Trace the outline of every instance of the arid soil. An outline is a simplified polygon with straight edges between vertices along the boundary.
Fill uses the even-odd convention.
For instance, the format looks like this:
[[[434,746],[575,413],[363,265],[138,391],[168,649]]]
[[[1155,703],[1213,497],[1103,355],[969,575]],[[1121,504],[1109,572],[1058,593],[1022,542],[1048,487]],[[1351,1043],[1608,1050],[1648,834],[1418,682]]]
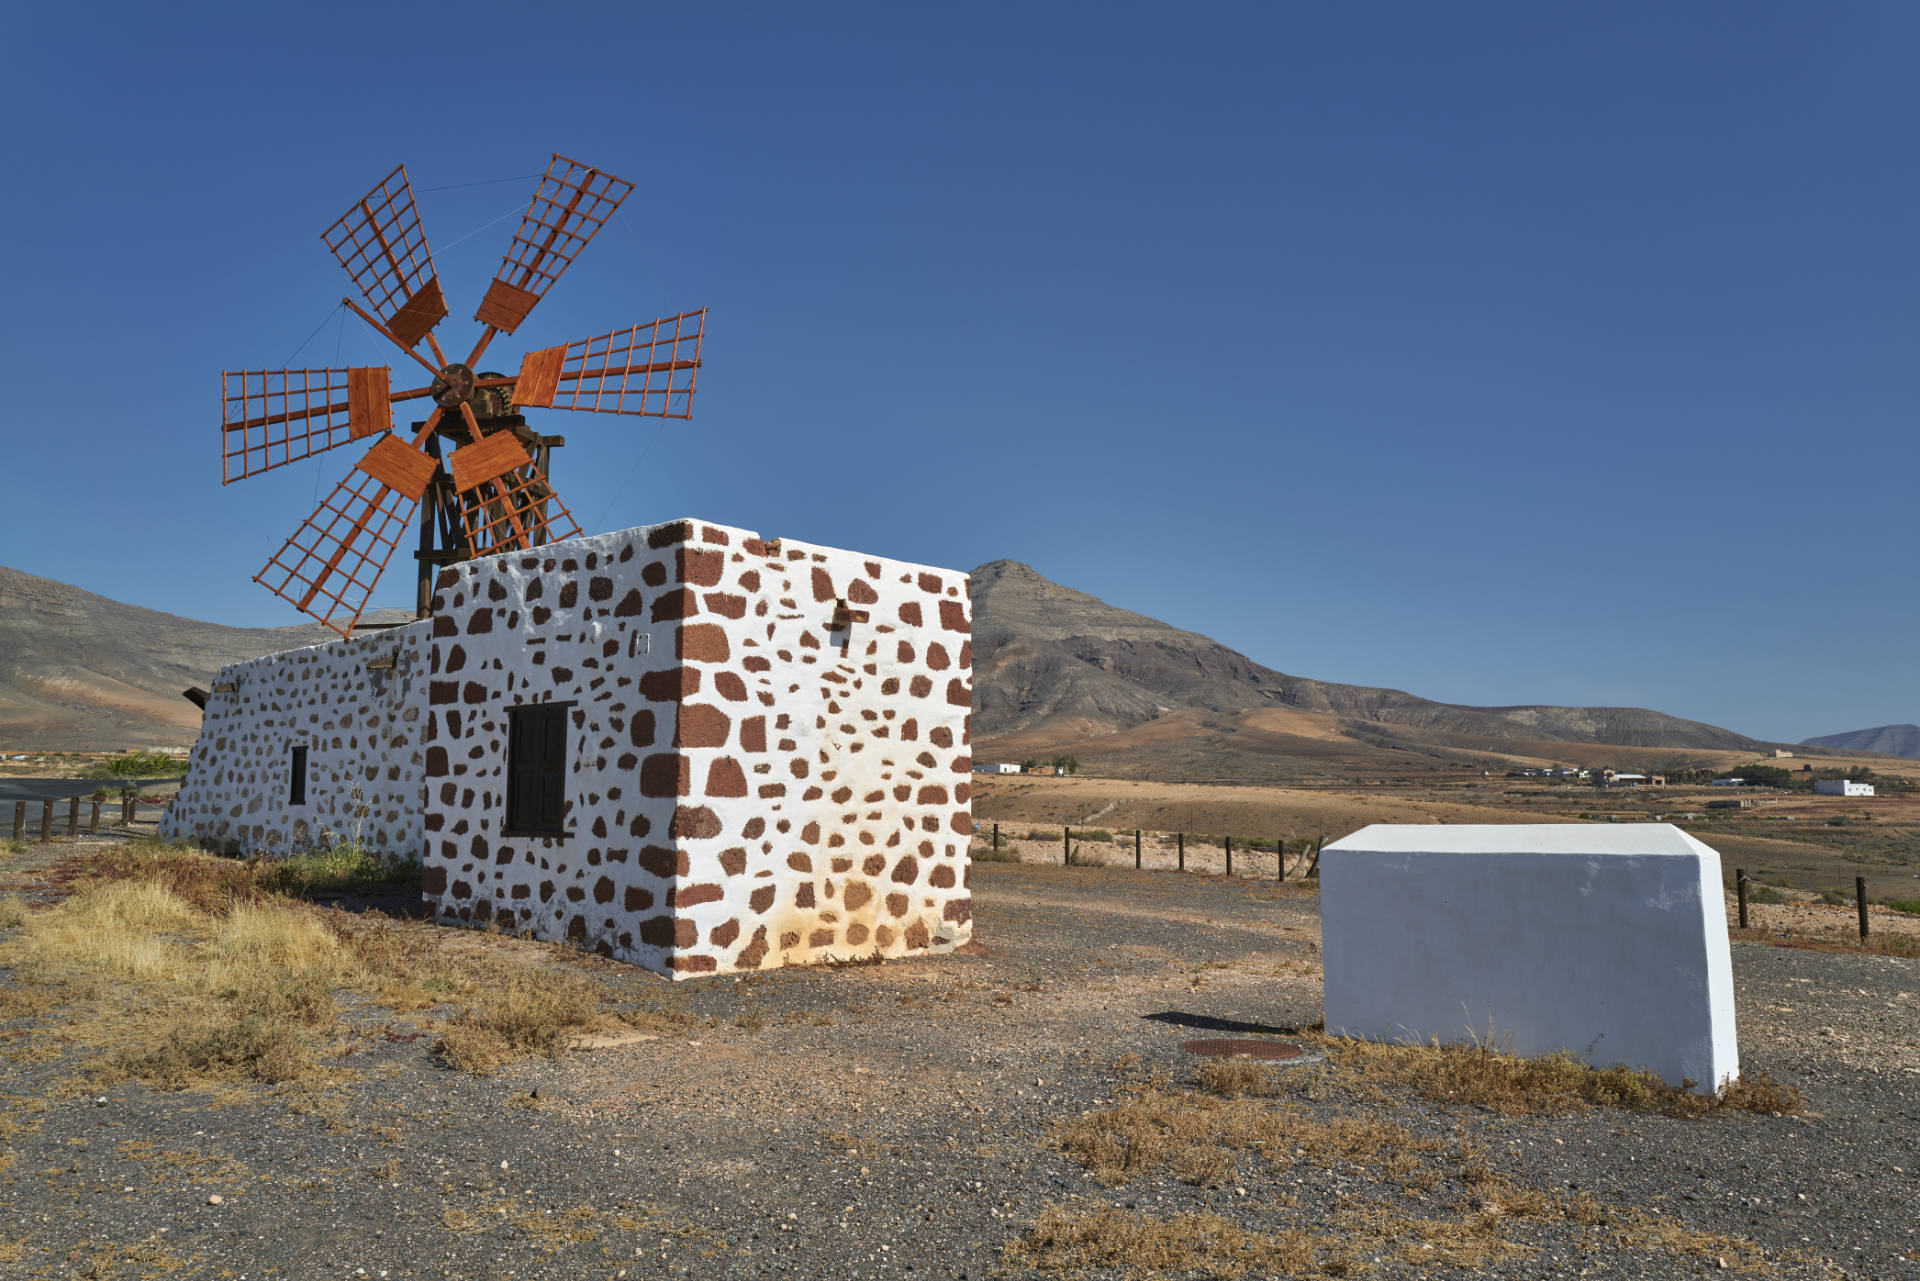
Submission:
[[[1436,1101],[1342,1064],[1311,1030],[1319,1012],[1318,901],[1312,888],[1166,871],[981,863],[973,869],[978,946],[963,955],[679,984],[544,945],[403,922],[421,947],[490,948],[505,969],[535,960],[584,974],[614,1002],[646,1002],[667,1013],[644,1041],[506,1064],[490,1077],[456,1072],[434,1051],[437,1011],[402,1017],[360,1005],[327,1088],[298,1092],[243,1085],[167,1093],[129,1082],[93,1089],[88,1063],[49,1053],[24,1022],[12,1025],[0,1101],[0,1275],[27,1277],[870,1277],[1339,1275],[1353,1277],[1668,1277],[1726,1270],[1789,1277],[1900,1277],[1920,1271],[1911,1206],[1920,1187],[1920,962],[1739,943],[1735,948],[1743,1067],[1806,1091],[1801,1115],[1724,1114],[1693,1120],[1614,1107],[1520,1116]],[[1223,1098],[1181,1043],[1220,1035],[1292,1040],[1312,1051],[1295,1065],[1268,1069],[1255,1097]],[[0,882],[32,904],[57,899],[56,868],[80,847],[57,842],[0,856]],[[1165,1151],[1100,1147],[1101,1135],[1144,1117],[1184,1137]]]
[[[1708,809],[1709,802],[1729,800],[1730,789],[1691,787],[1615,790],[1478,776],[1425,785],[1404,780],[1289,787],[1162,782],[1082,776],[976,775],[973,802],[977,826],[988,833],[996,822],[1030,860],[1061,856],[1062,826],[1108,831],[1120,844],[1099,853],[1132,864],[1132,831],[1144,830],[1144,865],[1153,867],[1152,850],[1170,851],[1173,834],[1233,836],[1241,849],[1249,840],[1287,840],[1290,852],[1320,838],[1334,840],[1370,823],[1505,823],[1582,821],[1670,821],[1720,851],[1729,886],[1735,867],[1768,886],[1852,892],[1855,876],[1866,877],[1873,899],[1920,900],[1920,795],[1848,799],[1768,792],[1743,795],[1750,809]],[[1236,853],[1236,870],[1274,872],[1272,853]],[[1225,861],[1216,842],[1210,867]]]

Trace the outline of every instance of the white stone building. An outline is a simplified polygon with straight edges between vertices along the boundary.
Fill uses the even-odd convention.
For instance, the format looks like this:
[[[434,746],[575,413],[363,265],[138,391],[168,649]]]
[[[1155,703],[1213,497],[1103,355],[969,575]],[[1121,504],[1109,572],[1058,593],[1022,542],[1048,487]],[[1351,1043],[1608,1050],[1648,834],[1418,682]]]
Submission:
[[[162,832],[244,852],[280,852],[351,834],[386,857],[421,859],[426,900],[438,918],[573,942],[675,976],[951,949],[970,938],[970,608],[967,575],[678,520],[464,563],[440,572],[428,621],[223,668],[209,702],[187,780]]]
[[[1876,795],[1876,790],[1873,784],[1842,779],[1833,780],[1815,780],[1814,785],[1814,792],[1820,795],[1850,797],[1872,797]]]

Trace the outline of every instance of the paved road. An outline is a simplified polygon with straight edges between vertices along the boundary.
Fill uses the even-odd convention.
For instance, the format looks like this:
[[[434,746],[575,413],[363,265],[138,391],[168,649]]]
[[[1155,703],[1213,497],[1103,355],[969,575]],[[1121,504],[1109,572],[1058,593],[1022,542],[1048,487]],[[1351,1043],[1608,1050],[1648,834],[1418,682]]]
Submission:
[[[98,788],[104,786],[115,793],[123,783],[134,782],[144,785],[175,781],[176,777],[133,780],[111,779],[65,779],[37,778],[0,778],[0,803],[10,803],[22,800],[37,802],[49,799],[62,800],[75,796],[89,796]]]

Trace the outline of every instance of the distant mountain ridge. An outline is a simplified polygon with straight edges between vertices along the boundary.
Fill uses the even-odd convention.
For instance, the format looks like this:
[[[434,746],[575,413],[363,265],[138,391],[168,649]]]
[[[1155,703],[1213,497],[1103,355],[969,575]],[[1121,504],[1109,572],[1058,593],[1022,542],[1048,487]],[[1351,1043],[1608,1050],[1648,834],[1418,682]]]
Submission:
[[[1214,641],[1052,582],[1021,562],[999,559],[973,570],[975,737],[1035,740],[1111,735],[1175,716],[1222,732],[1236,725],[1277,727],[1283,734],[1340,737],[1381,749],[1503,750],[1518,744],[1593,744],[1706,751],[1761,751],[1770,745],[1734,731],[1641,708],[1535,706],[1477,707],[1442,703],[1397,690],[1319,681],[1272,670]],[[1309,713],[1315,722],[1274,714]]]
[[[220,666],[269,653],[312,645],[336,636],[319,624],[257,629],[225,627],[118,602],[60,582],[0,566],[0,745],[16,750],[97,750],[190,745],[198,733],[201,712],[180,693],[190,685],[208,686]],[[393,615],[392,610],[368,616],[371,622]]]
[[[1894,755],[1910,759],[1920,759],[1920,727],[1910,723],[1901,723],[1810,738],[1803,741],[1802,745]]]
[[[1748,752],[1771,746],[1732,731],[1643,709],[1540,706],[1474,707],[1437,702],[1397,690],[1320,681],[1272,670],[1210,639],[1052,582],[1021,562],[998,559],[973,571],[974,737],[1036,744],[1109,739],[1115,750],[1157,764],[1175,760],[1190,777],[1216,771],[1224,758],[1340,758],[1348,766],[1403,761],[1408,752],[1458,762],[1476,753],[1574,760],[1576,747]],[[95,750],[191,744],[200,714],[179,692],[189,685],[207,685],[221,665],[332,639],[318,624],[279,628],[231,628],[116,602],[66,584],[0,567],[0,745],[12,749]]]

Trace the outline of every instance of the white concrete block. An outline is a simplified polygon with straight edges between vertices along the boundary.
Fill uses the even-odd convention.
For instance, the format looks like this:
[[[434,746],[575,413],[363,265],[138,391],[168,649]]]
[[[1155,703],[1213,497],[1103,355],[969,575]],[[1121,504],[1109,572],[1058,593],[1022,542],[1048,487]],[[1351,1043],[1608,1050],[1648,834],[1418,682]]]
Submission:
[[[1648,1067],[1674,1086],[1691,1079],[1705,1093],[1739,1077],[1734,998],[1718,852],[1669,824],[1538,824],[1534,825],[1372,825],[1324,848],[1320,866],[1327,1030],[1384,1041],[1451,1043],[1491,1037],[1499,1048],[1530,1057],[1564,1048],[1590,1064]]]

